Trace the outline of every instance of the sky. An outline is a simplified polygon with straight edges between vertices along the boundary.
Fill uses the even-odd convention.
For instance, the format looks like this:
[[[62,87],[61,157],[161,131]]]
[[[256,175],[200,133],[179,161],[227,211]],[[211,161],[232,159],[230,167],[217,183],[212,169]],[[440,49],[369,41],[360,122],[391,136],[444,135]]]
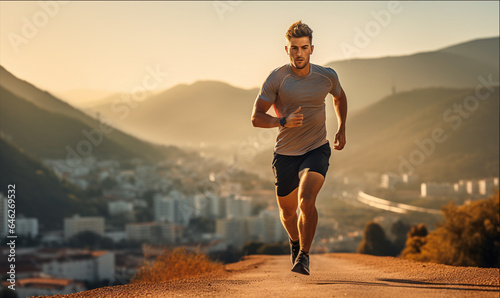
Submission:
[[[151,90],[161,90],[180,83],[192,83],[199,80],[220,80],[241,88],[258,88],[272,69],[289,62],[285,50],[285,32],[291,23],[301,19],[312,28],[315,50],[311,59],[311,63],[322,64],[337,60],[402,55],[434,50],[473,39],[499,36],[499,1],[388,2],[290,1],[263,2],[231,1],[209,1],[97,2],[48,1],[32,2],[1,2],[0,6],[0,64],[15,75],[45,90],[58,93],[81,88],[121,92],[130,92],[142,87]]]

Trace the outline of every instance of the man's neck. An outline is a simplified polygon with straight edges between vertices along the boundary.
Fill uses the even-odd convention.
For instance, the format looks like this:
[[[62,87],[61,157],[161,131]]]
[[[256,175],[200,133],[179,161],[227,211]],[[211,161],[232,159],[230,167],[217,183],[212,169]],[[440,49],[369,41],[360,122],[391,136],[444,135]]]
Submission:
[[[296,68],[296,67],[291,64],[290,65],[291,69],[296,75],[301,76],[307,76],[310,72],[311,64],[309,63],[308,62],[307,66],[301,69]]]

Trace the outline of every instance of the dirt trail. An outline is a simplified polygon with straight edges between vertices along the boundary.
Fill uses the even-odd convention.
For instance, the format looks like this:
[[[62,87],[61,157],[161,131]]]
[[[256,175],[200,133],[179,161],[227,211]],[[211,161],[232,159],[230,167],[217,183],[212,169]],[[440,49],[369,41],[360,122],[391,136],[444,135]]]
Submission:
[[[51,297],[160,297],[183,296],[226,296],[237,297],[241,296],[270,297],[274,296],[283,297],[337,297],[341,296],[364,297],[500,297],[499,269],[492,269],[468,267],[458,267],[409,261],[391,257],[378,257],[355,254],[327,254],[325,255],[311,255],[311,276],[304,276],[291,272],[289,256],[252,256],[242,262],[228,265],[225,272],[203,277],[153,284],[134,284],[96,289],[70,295],[57,295]]]

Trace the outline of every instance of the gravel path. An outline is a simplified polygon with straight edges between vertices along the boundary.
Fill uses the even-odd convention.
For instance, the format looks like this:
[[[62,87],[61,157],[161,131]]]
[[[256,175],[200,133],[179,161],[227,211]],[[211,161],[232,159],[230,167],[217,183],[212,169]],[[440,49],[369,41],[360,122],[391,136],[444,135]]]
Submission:
[[[364,297],[500,297],[499,269],[467,267],[458,267],[410,261],[391,257],[378,257],[355,254],[326,254],[324,255],[311,255],[311,276],[304,276],[291,272],[289,256],[251,256],[242,262],[227,265],[225,271],[201,277],[160,283],[133,284],[111,287],[106,287],[69,295],[58,295],[50,297],[66,297],[70,298],[83,297],[160,297],[183,296],[226,296],[237,297],[241,296],[264,297],[337,297],[341,296]]]

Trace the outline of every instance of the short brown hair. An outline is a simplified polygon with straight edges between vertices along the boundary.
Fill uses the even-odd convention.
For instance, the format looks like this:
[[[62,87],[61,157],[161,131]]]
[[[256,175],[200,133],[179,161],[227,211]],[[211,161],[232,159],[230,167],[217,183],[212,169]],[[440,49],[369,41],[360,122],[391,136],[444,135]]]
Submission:
[[[293,36],[295,38],[305,37],[309,37],[310,42],[312,45],[312,36],[313,30],[306,24],[299,20],[291,25],[287,31],[286,34],[286,38],[289,42]]]

